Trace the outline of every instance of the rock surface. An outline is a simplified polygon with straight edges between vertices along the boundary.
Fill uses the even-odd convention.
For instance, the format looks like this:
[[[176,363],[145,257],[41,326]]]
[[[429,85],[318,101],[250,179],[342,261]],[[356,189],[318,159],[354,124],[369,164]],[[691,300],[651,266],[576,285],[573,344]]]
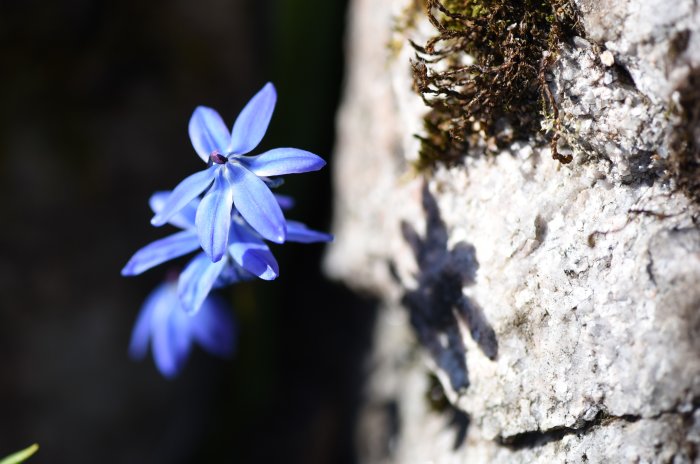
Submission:
[[[339,114],[335,170],[336,200],[335,241],[326,258],[326,272],[358,290],[380,296],[384,307],[379,317],[359,441],[365,462],[696,462],[700,440],[700,245],[696,205],[677,189],[668,168],[675,136],[684,119],[678,102],[687,100],[700,59],[700,14],[693,0],[676,1],[672,8],[660,0],[577,0],[587,36],[563,45],[547,78],[562,117],[563,137],[574,152],[574,162],[565,166],[553,160],[548,147],[520,140],[496,157],[471,156],[454,168],[439,167],[430,175],[416,174],[410,167],[418,152],[417,138],[427,109],[411,88],[410,61],[415,54],[406,39],[423,42],[433,31],[412,0],[355,0],[351,3],[345,102]],[[427,398],[432,371],[440,380],[451,406],[437,410]]]

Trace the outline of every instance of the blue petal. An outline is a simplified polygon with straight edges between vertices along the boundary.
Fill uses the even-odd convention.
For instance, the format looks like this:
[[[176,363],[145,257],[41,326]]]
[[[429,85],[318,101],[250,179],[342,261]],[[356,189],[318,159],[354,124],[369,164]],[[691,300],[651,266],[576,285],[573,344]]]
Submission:
[[[176,186],[166,201],[162,208],[151,220],[151,224],[155,226],[162,226],[172,218],[177,213],[184,208],[201,193],[209,187],[213,180],[218,169],[219,165],[213,165],[207,169],[196,173],[186,178]]]
[[[267,246],[260,238],[255,235],[245,226],[234,221],[231,231],[232,236],[230,241],[229,250],[232,257],[243,269],[264,280],[274,280],[279,274],[279,269],[278,264]]]
[[[149,201],[149,205],[153,213],[156,214],[163,208],[163,206],[169,197],[172,191],[165,190],[163,191],[157,191],[150,196]]]
[[[287,210],[293,208],[295,201],[291,196],[279,194],[273,194],[278,203],[282,210]]]
[[[198,204],[198,199],[194,199],[184,207],[180,211],[170,218],[168,222],[173,225],[182,229],[195,229],[195,217]],[[157,191],[149,198],[149,204],[154,214],[159,213],[163,208],[172,191]]]
[[[245,154],[253,150],[261,141],[268,127],[275,105],[277,97],[275,89],[272,83],[267,83],[246,105],[239,115],[234,124],[231,139],[231,144],[228,151],[238,154]]]
[[[146,354],[151,333],[151,326],[154,310],[163,299],[164,285],[160,285],[153,291],[149,294],[141,308],[132,332],[129,348],[129,354],[132,359],[142,359]]]
[[[231,213],[233,202],[233,188],[228,178],[226,167],[220,170],[215,179],[213,186],[204,197],[197,208],[196,217],[197,234],[201,245],[206,254],[215,262],[220,261],[226,251],[231,220]]]
[[[256,156],[237,157],[237,159],[252,172],[259,176],[273,176],[314,171],[321,169],[326,163],[323,159],[316,155],[307,151],[293,148],[277,148]]]
[[[208,107],[200,106],[195,109],[189,121],[189,134],[192,145],[199,156],[207,163],[211,153],[216,150],[223,152],[231,142],[231,135],[221,117],[217,111]]]
[[[245,269],[263,280],[273,280],[277,278],[279,274],[279,269],[277,261],[269,250],[248,249],[243,255],[242,258],[241,266]]]
[[[188,356],[190,350],[192,338],[192,321],[190,316],[186,314],[180,303],[178,298],[175,296],[176,304],[174,304],[170,315],[170,327],[171,343],[176,357],[181,364]],[[177,296],[177,286],[172,283],[172,293]]]
[[[196,315],[192,317],[191,326],[192,337],[207,351],[212,354],[223,357],[228,357],[233,354],[236,333],[234,321],[224,302],[215,296],[210,295],[204,302],[200,310]]]
[[[224,268],[214,284],[213,289],[224,287],[234,283],[246,281],[254,279],[255,277],[241,267],[236,263],[228,259],[228,263]]]
[[[190,315],[195,314],[200,308],[228,261],[227,259],[223,259],[213,264],[209,257],[204,253],[200,253],[191,261],[183,271],[180,276],[178,284],[178,295],[183,308]]]
[[[287,235],[286,239],[287,241],[303,243],[328,242],[333,241],[333,235],[310,229],[302,223],[295,221],[287,221]]]
[[[236,208],[246,221],[265,239],[278,243],[283,243],[286,236],[286,225],[281,209],[274,196],[264,182],[251,172],[236,163],[228,163],[234,190],[234,204]]]
[[[147,245],[136,252],[122,270],[121,273],[124,276],[137,275],[164,262],[189,253],[199,248],[199,241],[194,231],[182,231],[153,242]]]
[[[151,322],[153,339],[153,352],[154,360],[159,371],[167,378],[172,378],[179,372],[189,353],[189,334],[187,325],[176,319],[178,315],[177,311],[182,312],[177,296],[175,285],[169,282],[165,287],[159,302],[154,309]]]

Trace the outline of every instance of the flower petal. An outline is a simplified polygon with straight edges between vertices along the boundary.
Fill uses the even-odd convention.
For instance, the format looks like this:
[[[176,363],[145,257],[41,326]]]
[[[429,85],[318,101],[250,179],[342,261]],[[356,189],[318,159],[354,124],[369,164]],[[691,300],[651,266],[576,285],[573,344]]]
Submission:
[[[231,140],[231,135],[225,123],[217,111],[211,108],[203,106],[198,106],[193,113],[190,119],[188,129],[191,142],[198,155],[207,163],[211,153],[216,150],[223,151],[227,148]]]
[[[248,271],[264,280],[273,280],[277,278],[279,274],[279,270],[278,263],[269,249],[264,250],[250,249],[243,254],[242,259],[241,266]]]
[[[277,194],[273,194],[279,205],[282,210],[287,210],[293,208],[295,201],[293,197],[287,195]]]
[[[169,283],[164,286],[161,297],[153,312],[151,322],[153,338],[153,352],[154,360],[159,371],[167,378],[172,378],[180,371],[189,353],[190,348],[188,326],[177,319],[177,311],[182,312],[177,296],[175,284]]]
[[[212,182],[220,165],[213,165],[207,169],[196,173],[186,178],[177,185],[163,205],[161,210],[151,219],[151,224],[155,226],[162,226],[172,218],[177,213],[184,208],[201,193],[208,188]]]
[[[199,248],[199,241],[195,232],[190,230],[179,232],[153,242],[138,250],[120,272],[124,276],[137,275],[164,262],[189,253]]]
[[[149,340],[151,335],[151,326],[154,309],[162,302],[164,289],[164,285],[160,285],[153,291],[149,294],[141,308],[132,332],[129,347],[129,354],[132,359],[141,359],[145,357],[148,347]]]
[[[233,204],[233,187],[228,177],[226,168],[219,170],[212,187],[202,200],[197,209],[195,222],[200,243],[205,253],[215,262],[221,260],[226,251],[231,220],[231,212]]]
[[[278,243],[283,243],[286,236],[286,226],[283,214],[277,201],[272,193],[262,180],[245,168],[235,163],[228,163],[234,190],[234,204],[236,208],[246,221],[265,239]]]
[[[195,229],[195,217],[198,204],[198,199],[194,199],[168,220],[169,223],[182,229]],[[149,205],[153,212],[155,214],[159,213],[163,208],[172,191],[157,191],[149,198]]]
[[[204,253],[200,253],[191,261],[183,271],[180,276],[178,284],[178,295],[183,308],[188,314],[193,315],[199,310],[202,304],[211,290],[218,277],[226,265],[229,260],[223,259],[213,264],[210,258]]]
[[[318,156],[310,152],[294,148],[276,148],[256,156],[242,156],[237,158],[243,165],[255,174],[259,176],[274,176],[288,174],[301,173],[319,170],[326,165],[326,162]]]
[[[175,296],[176,304],[174,304],[169,318],[170,326],[171,343],[176,357],[182,363],[187,357],[191,348],[192,336],[191,318],[183,309],[177,297],[177,286],[173,283],[171,293]]]
[[[234,221],[231,231],[231,238],[229,247],[229,251],[234,261],[240,265],[243,269],[264,280],[274,280],[279,274],[279,269],[278,264],[268,247],[264,242],[245,226]]]
[[[213,287],[215,289],[224,287],[234,283],[252,280],[256,278],[232,260],[228,260],[228,264],[224,268],[218,277]]]
[[[191,329],[192,337],[207,351],[212,354],[223,357],[228,357],[232,355],[234,351],[234,343],[236,336],[236,332],[233,318],[226,305],[221,299],[211,294],[203,303],[199,312],[191,318]]]
[[[329,242],[333,240],[333,235],[310,229],[304,224],[296,221],[287,221],[287,234],[286,241],[305,243],[325,242]]]
[[[233,127],[230,146],[228,151],[238,154],[245,154],[253,150],[260,142],[265,134],[272,116],[277,98],[276,91],[272,83],[268,82],[246,105],[237,118]]]
[[[157,191],[153,193],[149,199],[149,206],[154,214],[156,214],[160,211],[170,195],[172,191],[165,190],[161,191]]]

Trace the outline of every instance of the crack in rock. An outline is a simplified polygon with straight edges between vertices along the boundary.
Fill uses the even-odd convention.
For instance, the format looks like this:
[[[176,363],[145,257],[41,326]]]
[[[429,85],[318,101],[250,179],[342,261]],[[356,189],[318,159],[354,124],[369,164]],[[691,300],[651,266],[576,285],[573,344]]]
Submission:
[[[695,426],[695,417],[700,408],[700,398],[694,398],[686,406],[680,405],[672,409],[647,417],[632,414],[614,415],[601,409],[592,420],[586,421],[577,426],[568,427],[564,426],[551,428],[546,430],[529,431],[504,437],[498,437],[495,441],[500,445],[512,450],[519,450],[544,446],[552,442],[559,441],[569,435],[582,436],[600,427],[605,427],[617,422],[635,423],[643,419],[650,420],[658,420],[670,415],[681,417],[686,425],[687,433]]]
[[[595,428],[608,425],[613,422],[620,421],[631,423],[639,421],[642,416],[634,415],[625,415],[617,416],[611,415],[602,410],[598,412],[593,420],[584,422],[580,427],[557,427],[542,431],[529,431],[505,437],[498,438],[495,442],[512,450],[517,450],[536,447],[543,446],[549,443],[563,439],[565,436],[575,434],[579,436],[583,435]]]

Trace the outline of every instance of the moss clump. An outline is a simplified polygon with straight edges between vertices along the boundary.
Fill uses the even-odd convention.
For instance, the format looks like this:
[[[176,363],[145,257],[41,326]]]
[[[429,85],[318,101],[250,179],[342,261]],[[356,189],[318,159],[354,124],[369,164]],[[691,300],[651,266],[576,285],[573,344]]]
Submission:
[[[423,46],[413,43],[417,58],[413,65],[414,86],[432,110],[426,118],[425,125],[428,136],[423,138],[418,168],[426,168],[438,162],[454,163],[466,152],[465,148],[483,142],[494,150],[515,139],[527,139],[541,132],[545,118],[553,122],[549,135],[554,158],[564,163],[572,160],[556,152],[559,119],[557,109],[545,79],[545,73],[552,62],[559,44],[582,32],[577,21],[577,14],[569,0],[425,0],[425,12],[438,33]],[[469,55],[474,62],[466,60]]]
[[[459,118],[460,115],[450,111],[452,108],[447,107],[439,109],[435,108],[430,111],[424,119],[423,124],[427,136],[415,136],[422,141],[420,155],[415,164],[419,170],[426,170],[440,162],[450,165],[457,163],[464,155],[468,147],[468,144],[465,139],[455,134],[453,122],[453,118]]]

